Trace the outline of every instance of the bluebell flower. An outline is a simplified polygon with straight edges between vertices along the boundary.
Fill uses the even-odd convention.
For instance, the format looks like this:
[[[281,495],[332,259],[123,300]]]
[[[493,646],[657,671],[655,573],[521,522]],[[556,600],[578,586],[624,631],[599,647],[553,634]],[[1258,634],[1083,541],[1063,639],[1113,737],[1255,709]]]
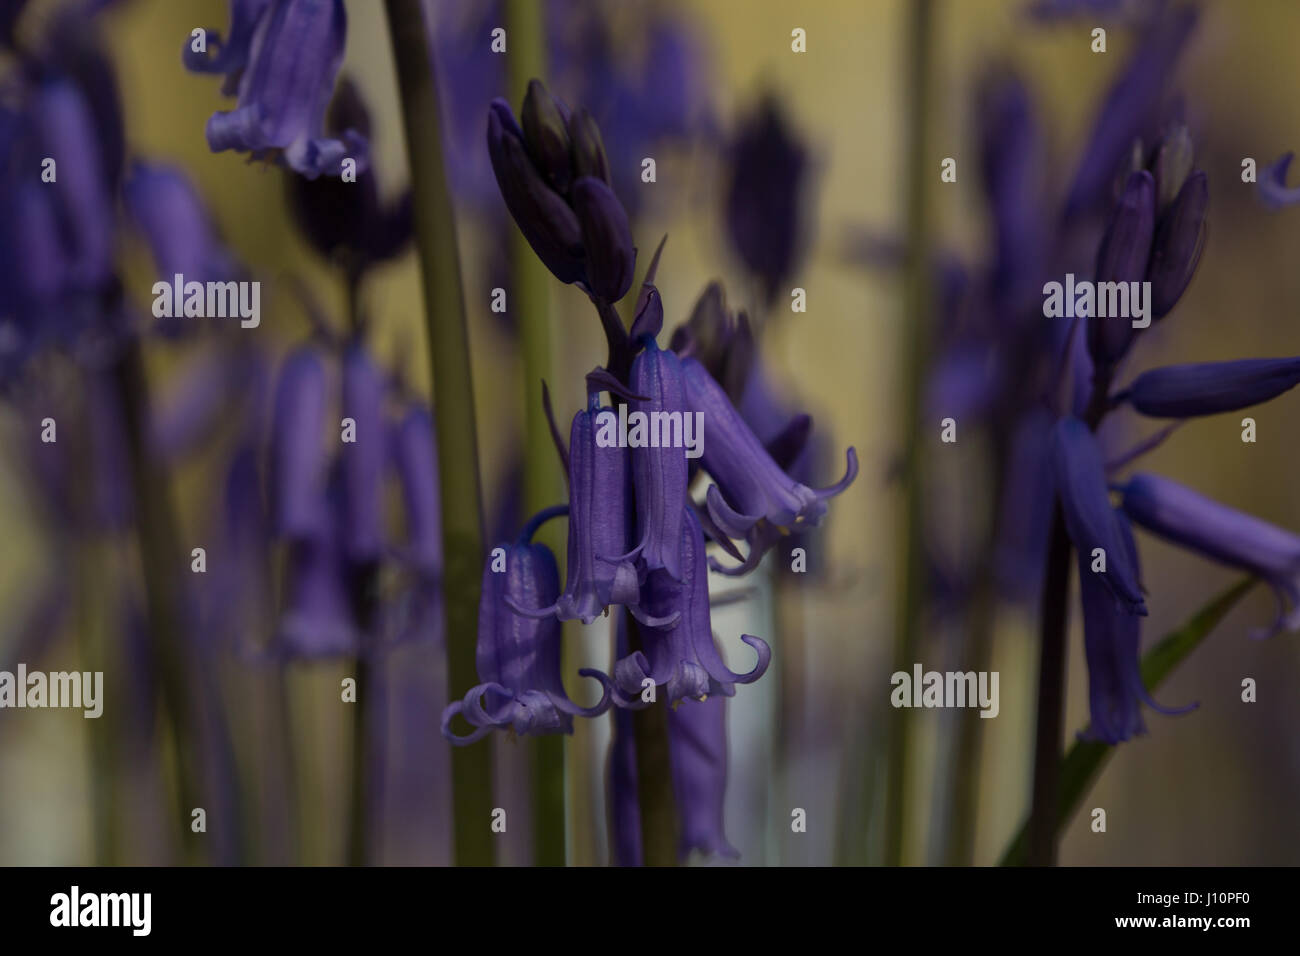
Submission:
[[[1293,631],[1300,628],[1300,537],[1255,517],[1213,500],[1167,478],[1146,473],[1133,476],[1123,487],[1122,507],[1132,521],[1163,538],[1222,564],[1246,570],[1268,583],[1278,599],[1279,615],[1271,626],[1254,632],[1254,637],[1267,637],[1285,627]]]
[[[1091,565],[1102,557],[1093,553],[1100,548],[1104,554],[1105,570],[1095,574],[1130,613],[1145,614],[1145,607],[1138,579],[1137,569],[1132,562],[1119,522],[1111,505],[1102,456],[1095,436],[1085,423],[1076,418],[1066,417],[1055,425],[1051,452],[1055,481],[1070,538],[1080,555]]]
[[[322,507],[326,472],[326,457],[323,445],[327,396],[326,372],[320,355],[312,347],[301,347],[288,356],[283,363],[276,386],[270,444],[270,497],[273,529],[278,536],[291,539],[317,537],[327,519]]]
[[[1151,317],[1158,320],[1169,313],[1184,293],[1192,278],[1203,250],[1207,228],[1208,189],[1206,173],[1196,170],[1183,182],[1171,204],[1162,214],[1154,236],[1146,277],[1151,283]]]
[[[751,551],[748,566],[784,531],[818,524],[827,510],[826,501],[845,490],[857,476],[858,464],[855,448],[848,447],[846,472],[839,482],[825,489],[812,489],[793,479],[780,468],[713,379],[699,363],[687,357],[681,364],[689,408],[704,414],[703,466],[716,483],[706,494],[707,511],[714,524],[730,537],[749,540]]]
[[[1141,414],[1165,418],[1188,418],[1238,410],[1270,400],[1300,384],[1300,358],[1279,358],[1275,359],[1251,359],[1178,365],[1159,368],[1142,373],[1128,388],[1115,397],[1115,401],[1128,403]]]
[[[667,714],[670,757],[674,795],[679,817],[679,855],[685,859],[693,849],[708,855],[736,858],[740,855],[727,839],[724,827],[724,814],[727,771],[726,697],[716,696],[704,701],[690,701],[677,708],[670,708]]]
[[[517,614],[511,606],[540,607],[554,603],[559,594],[558,569],[553,555],[545,545],[531,542],[534,531],[549,514],[544,511],[532,520],[515,543],[500,545],[506,549],[505,572],[493,572],[491,556],[485,565],[478,620],[477,669],[481,683],[444,710],[441,723],[442,734],[455,745],[470,745],[495,729],[512,729],[518,736],[573,732],[573,716],[596,717],[610,705],[609,679],[594,669],[582,669],[578,673],[600,680],[605,690],[595,706],[583,708],[569,699],[563,687],[560,665],[560,622],[553,616],[536,617]],[[450,723],[459,714],[474,728],[468,736],[456,736]]]
[[[383,375],[362,343],[354,340],[345,350],[342,360],[342,416],[353,420],[355,441],[342,443],[341,450],[343,501],[343,549],[349,560],[361,564],[379,561],[384,547],[383,518],[383,484],[388,455],[384,408],[386,387]]]
[[[236,274],[235,261],[220,240],[208,211],[185,174],[174,167],[135,162],[124,185],[123,197],[131,218],[144,236],[159,272],[169,283],[176,274],[184,275],[187,281],[223,280]]]
[[[1294,156],[1294,152],[1288,151],[1271,164],[1260,170],[1257,186],[1259,196],[1266,205],[1275,209],[1300,203],[1300,185],[1288,188],[1286,182],[1289,168]]]
[[[288,600],[277,629],[280,653],[293,659],[357,654],[362,645],[362,631],[356,615],[352,597],[352,586],[342,545],[341,508],[329,507],[324,510],[324,524],[309,536],[294,538],[289,544],[287,575]],[[331,504],[337,503],[338,487],[336,482],[330,488]]]
[[[646,679],[665,689],[669,706],[687,698],[697,700],[714,695],[733,696],[735,683],[751,683],[763,675],[772,656],[768,645],[757,637],[742,634],[742,640],[756,651],[759,660],[751,671],[740,675],[727,668],[715,644],[711,624],[708,584],[708,566],[702,529],[692,507],[681,503],[682,514],[680,548],[682,575],[680,581],[664,570],[651,571],[645,583],[639,609],[634,612],[642,624],[643,649],[621,658],[614,667],[614,699],[617,706],[636,708],[647,706],[641,696]]]
[[[1099,575],[1091,571],[1091,556],[1081,551],[1077,555],[1084,623],[1084,638],[1089,684],[1090,724],[1081,738],[1115,744],[1145,732],[1140,709],[1141,702],[1164,714],[1178,714],[1193,709],[1195,705],[1177,709],[1165,708],[1155,702],[1145,688],[1140,671],[1140,635],[1141,617],[1116,596]],[[1131,567],[1138,568],[1138,554],[1128,519],[1116,512],[1115,519],[1126,560]]]
[[[1140,169],[1129,176],[1099,249],[1095,277],[1097,283],[1126,283],[1143,281],[1146,277],[1156,219],[1155,180],[1149,172]],[[1088,319],[1088,342],[1090,355],[1097,366],[1109,369],[1126,354],[1138,331],[1127,316],[1094,316]]]
[[[651,447],[647,445],[631,449],[635,496],[640,566],[646,570],[664,569],[671,578],[682,580],[680,549],[683,504],[686,500],[688,465],[684,448]],[[651,338],[633,361],[629,386],[632,392],[644,398],[631,403],[633,410],[644,413],[649,423],[654,412],[685,417],[689,412],[683,380],[683,364],[672,352],[660,350]]]
[[[402,496],[406,539],[402,554],[405,560],[427,579],[439,579],[443,567],[441,507],[436,443],[433,419],[422,403],[411,403],[402,415],[393,434],[393,453]]]
[[[207,123],[207,140],[214,153],[232,149],[260,158],[282,157],[291,169],[309,177],[340,174],[344,158],[354,158],[359,172],[367,168],[367,144],[363,136],[349,129],[338,139],[325,137],[323,125],[345,48],[346,16],[342,0],[275,0],[269,5],[238,3],[232,8],[232,38],[219,57],[193,67],[205,71],[219,69],[227,74],[227,90],[233,76],[238,75],[238,105],[234,111],[215,113]],[[250,38],[246,26],[253,19],[257,24]],[[246,36],[250,45],[243,53]]]
[[[205,34],[207,50],[200,52],[192,49],[193,38],[187,38],[182,53],[182,59],[187,69],[200,73],[224,74],[227,78],[222,93],[228,97],[236,94],[240,77],[248,65],[256,29],[274,0],[230,0],[230,28],[224,39],[216,29],[208,29]]]

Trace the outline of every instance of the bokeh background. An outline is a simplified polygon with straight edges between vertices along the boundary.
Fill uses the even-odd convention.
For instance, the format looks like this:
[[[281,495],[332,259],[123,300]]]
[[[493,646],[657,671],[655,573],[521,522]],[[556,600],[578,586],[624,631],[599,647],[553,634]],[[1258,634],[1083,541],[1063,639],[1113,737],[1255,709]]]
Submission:
[[[901,288],[898,274],[860,261],[855,235],[901,235],[907,105],[903,56],[906,1],[695,0],[657,5],[698,47],[700,124],[694,136],[655,147],[657,182],[640,185],[633,236],[643,255],[668,234],[658,278],[669,328],[682,321],[709,280],[722,280],[732,307],[762,312],[757,288],[729,243],[723,213],[728,141],[764,95],[773,95],[809,160],[800,207],[805,239],[791,285],[807,290],[807,313],[793,314],[778,295],[762,344],[773,379],[841,449],[856,446],[863,473],[833,504],[817,564],[792,603],[777,603],[771,567],[757,575],[748,598],[715,613],[715,628],[736,664],[741,630],[763,636],[798,665],[740,690],[730,710],[731,756],[727,830],[744,864],[818,864],[855,858],[842,839],[846,819],[872,818],[879,808],[862,777],[880,757],[872,722],[891,686],[898,490]],[[1300,859],[1300,694],[1300,650],[1290,634],[1254,643],[1246,633],[1274,613],[1271,596],[1257,588],[1155,696],[1166,703],[1201,702],[1189,716],[1147,715],[1148,735],[1122,745],[1083,806],[1107,809],[1108,832],[1092,834],[1082,812],[1063,835],[1063,864],[1288,864]],[[1300,354],[1300,209],[1266,211],[1239,175],[1243,156],[1264,164],[1300,144],[1300,76],[1293,67],[1300,7],[1285,0],[1209,2],[1176,77],[1212,197],[1208,241],[1195,281],[1174,315],[1146,336],[1133,370],[1171,362]],[[212,78],[185,73],[178,51],[194,26],[226,26],[227,6],[218,0],[122,0],[102,15],[105,39],[119,76],[130,153],[183,166],[205,198],[226,241],[264,282],[260,339],[277,354],[306,336],[306,318],[286,283],[298,276],[339,324],[346,304],[339,275],[304,242],[286,209],[284,171],[207,150],[205,117],[225,105]],[[1077,16],[1047,23],[1028,17],[1024,0],[941,0],[935,4],[935,111],[931,122],[933,231],[941,248],[976,267],[991,255],[988,213],[978,179],[976,80],[991,64],[1013,64],[1029,85],[1050,147],[1043,175],[1059,188],[1068,183],[1099,102],[1132,45],[1122,20]],[[95,860],[93,785],[84,720],[74,711],[0,711],[0,863],[83,863]],[[1259,441],[1243,445],[1238,414],[1187,424],[1144,465],[1289,529],[1300,529],[1295,432],[1300,396],[1291,394],[1255,410]],[[462,191],[456,197],[489,520],[518,445],[524,396],[511,330],[488,306],[505,255],[479,201]],[[1001,712],[985,731],[975,862],[992,864],[1027,813],[1036,667],[1033,607],[999,609],[992,668],[1001,674]],[[305,862],[338,862],[345,828],[348,720],[336,693],[348,664],[321,662],[293,666],[287,701],[300,742],[295,830]],[[19,454],[0,453],[0,660],[7,661],[44,580],[82,581],[70,558],[48,547]],[[378,859],[388,862],[447,862],[446,745],[430,722],[400,752],[411,765],[390,794]],[[359,84],[371,111],[373,156],[384,191],[395,195],[407,180],[396,84],[381,3],[351,0],[345,72]],[[378,356],[427,394],[418,268],[411,252],[372,273],[363,292]],[[1146,642],[1178,625],[1234,574],[1139,533],[1149,598]],[[938,861],[935,800],[950,767],[951,714],[917,711],[910,747],[908,863]],[[608,720],[585,724],[570,742],[570,860],[596,864],[607,860],[601,775]],[[556,414],[564,422],[581,401],[581,376],[604,357],[594,315],[580,292],[551,281]],[[166,800],[147,761],[117,788],[124,862],[163,862],[169,850],[154,832]],[[430,0],[440,50],[487,43],[481,4]],[[571,4],[605,19],[630,70],[645,56],[641,3]],[[174,477],[186,529],[198,534],[215,450],[189,459]],[[436,653],[405,647],[392,667],[406,676],[396,700],[443,694]],[[1087,723],[1086,677],[1077,608],[1071,620],[1067,729]],[[71,613],[31,669],[74,667],[89,617]],[[934,492],[936,514],[980,514],[981,487],[954,468]],[[223,694],[240,727],[239,759],[251,759],[263,697],[238,683]],[[576,689],[576,666],[606,663],[601,621],[569,649],[565,680]],[[522,786],[525,765],[513,740],[496,745],[503,801]],[[927,626],[919,660],[942,670],[959,625]],[[141,246],[122,247],[135,298],[146,304],[154,273]],[[528,861],[526,799],[501,845],[504,862]],[[16,450],[30,422],[0,408],[3,447]],[[499,91],[444,82],[442,97],[484,103]],[[185,370],[165,353],[149,366],[161,392]],[[790,808],[807,809],[807,834],[789,834]],[[1091,53],[1089,32],[1107,26],[1108,52]],[[957,158],[957,182],[939,183],[942,158]],[[1240,702],[1241,678],[1258,681],[1258,703]],[[791,52],[792,28],[807,31],[807,53]],[[559,95],[570,96],[564,77],[545,77]],[[288,839],[267,827],[267,845]]]

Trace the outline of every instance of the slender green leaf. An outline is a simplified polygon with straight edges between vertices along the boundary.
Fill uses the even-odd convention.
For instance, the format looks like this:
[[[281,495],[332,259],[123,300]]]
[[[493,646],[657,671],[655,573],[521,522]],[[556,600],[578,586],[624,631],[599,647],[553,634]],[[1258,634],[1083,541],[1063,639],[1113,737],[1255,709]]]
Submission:
[[[1153,690],[1189,655],[1253,586],[1256,579],[1247,578],[1238,582],[1208,602],[1183,626],[1167,635],[1145,654],[1141,662],[1141,674],[1147,689]],[[1100,742],[1075,740],[1061,764],[1061,782],[1057,826],[1058,832],[1069,821],[1115,748]],[[1027,823],[1019,831],[999,862],[1004,866],[1023,865],[1027,848]]]

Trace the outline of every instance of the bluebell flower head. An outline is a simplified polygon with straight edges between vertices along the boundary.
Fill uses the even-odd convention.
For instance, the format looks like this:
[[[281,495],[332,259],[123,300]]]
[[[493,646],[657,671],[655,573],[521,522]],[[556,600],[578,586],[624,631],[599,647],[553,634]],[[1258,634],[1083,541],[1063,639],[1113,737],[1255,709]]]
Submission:
[[[232,149],[249,153],[255,158],[281,157],[290,168],[310,178],[341,173],[343,159],[354,158],[359,172],[367,168],[367,142],[359,133],[348,129],[339,140],[324,135],[324,121],[343,56],[346,33],[346,15],[342,0],[276,0],[261,10],[238,84],[238,105],[234,111],[214,113],[207,123],[207,140],[214,153]],[[241,10],[237,3],[231,18],[253,16],[259,10]],[[232,54],[227,71],[238,70],[239,55]]]
[[[621,707],[640,708],[648,704],[641,697],[645,679],[665,689],[669,706],[685,699],[699,700],[712,695],[733,696],[735,683],[751,683],[763,675],[772,656],[767,643],[756,637],[742,634],[742,640],[755,649],[759,660],[750,672],[738,675],[725,665],[715,643],[711,623],[708,584],[708,565],[702,528],[690,505],[678,504],[683,513],[680,543],[682,574],[680,581],[661,569],[647,575],[639,608],[633,612],[642,625],[643,648],[617,661],[614,671],[614,702]]]
[[[1255,637],[1267,637],[1285,627],[1293,631],[1300,628],[1300,536],[1218,502],[1167,478],[1152,474],[1135,474],[1123,487],[1122,508],[1132,521],[1163,538],[1220,563],[1249,571],[1268,583],[1278,598],[1279,616],[1271,626],[1255,632]]]
[[[1093,572],[1130,613],[1146,614],[1138,577],[1138,571],[1131,561],[1115,511],[1111,505],[1102,456],[1096,438],[1086,424],[1077,418],[1066,417],[1055,425],[1051,452],[1055,481],[1070,538],[1080,555],[1087,559],[1090,566],[1101,557],[1094,553],[1098,548],[1104,552],[1105,571]]]
[[[845,490],[855,479],[858,468],[856,450],[848,448],[846,473],[839,482],[825,489],[812,489],[798,482],[781,469],[717,383],[699,363],[687,357],[681,364],[689,408],[704,414],[703,466],[716,483],[710,487],[706,499],[708,513],[714,524],[730,537],[749,540],[751,552],[747,565],[757,560],[765,545],[773,544],[781,532],[819,524],[827,509],[826,501]]]
[[[1168,709],[1157,704],[1147,692],[1140,673],[1140,633],[1141,617],[1116,596],[1099,575],[1091,571],[1091,558],[1081,551],[1077,557],[1084,621],[1084,639],[1089,681],[1090,725],[1081,737],[1114,745],[1145,732],[1140,707],[1142,702],[1163,714],[1182,713],[1194,708]],[[1120,512],[1115,518],[1126,559],[1132,568],[1138,568],[1138,554],[1128,521]]]
[[[1190,418],[1241,409],[1268,401],[1300,383],[1300,358],[1279,358],[1275,359],[1251,359],[1178,365],[1159,368],[1142,373],[1117,399],[1128,402],[1140,414],[1164,418]]]
[[[684,448],[649,447],[649,435],[646,442],[631,450],[635,496],[640,567],[650,571],[663,568],[673,579],[682,580],[680,545],[682,538],[683,505],[687,492],[688,464]],[[690,411],[683,382],[683,364],[673,352],[660,350],[651,338],[633,361],[629,385],[632,392],[644,398],[631,402],[632,410],[644,413],[652,428],[655,414],[684,418]]]
[[[619,301],[630,288],[635,257],[627,214],[610,187],[608,164],[598,129],[584,109],[570,114],[564,105],[551,97],[539,81],[532,81],[525,104],[525,128],[519,125],[505,100],[493,100],[488,115],[488,150],[504,203],[533,250],[558,279],[567,283],[582,283],[591,295],[608,302]]]
[[[559,594],[559,576],[554,556],[546,546],[530,540],[545,511],[530,523],[516,542],[506,546],[506,571],[494,573],[490,557],[484,571],[478,621],[477,668],[481,683],[444,710],[441,723],[442,734],[455,745],[468,745],[496,729],[511,729],[520,736],[573,732],[573,716],[598,717],[610,704],[609,678],[594,669],[583,669],[578,673],[600,680],[605,690],[595,706],[585,709],[569,699],[563,687],[560,664],[560,623],[554,616],[536,617],[517,614],[511,606],[542,607],[554,603]],[[450,724],[458,713],[475,728],[468,736],[456,736]]]

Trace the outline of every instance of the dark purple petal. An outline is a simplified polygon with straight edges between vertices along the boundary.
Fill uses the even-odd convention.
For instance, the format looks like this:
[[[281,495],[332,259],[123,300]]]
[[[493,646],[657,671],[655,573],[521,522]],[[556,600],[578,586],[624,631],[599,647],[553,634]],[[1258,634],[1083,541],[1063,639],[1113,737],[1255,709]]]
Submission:
[[[521,112],[521,124],[527,151],[537,169],[555,190],[562,194],[567,193],[573,177],[566,112],[538,79],[529,82]]]
[[[665,569],[671,577],[681,580],[680,543],[682,539],[683,506],[686,500],[688,465],[684,449],[668,447],[636,447],[631,450],[641,566],[647,570]],[[636,394],[647,396],[647,400],[631,403],[632,410],[643,412],[648,418],[657,412],[683,417],[689,414],[682,374],[682,364],[673,353],[662,350],[651,340],[633,362],[629,384]]]
[[[1106,570],[1097,574],[1124,605],[1135,613],[1144,614],[1145,608],[1137,576],[1137,569],[1131,564],[1115,512],[1111,505],[1102,457],[1094,435],[1083,421],[1072,417],[1063,419],[1055,425],[1051,452],[1055,481],[1070,537],[1080,555],[1090,566],[1096,558],[1094,550],[1103,549]]]
[[[1146,278],[1148,261],[1151,256],[1151,239],[1155,232],[1156,212],[1156,183],[1147,170],[1139,170],[1129,176],[1097,253],[1096,282],[1139,282]],[[1124,356],[1137,333],[1130,316],[1097,316],[1094,311],[1088,320],[1088,350],[1094,362],[1103,367],[1112,366]]]
[[[272,523],[277,535],[288,538],[304,538],[319,535],[325,522],[323,508],[325,461],[323,442],[326,406],[326,371],[315,349],[304,347],[296,350],[284,361],[277,384],[271,434],[271,492]]]
[[[568,121],[568,132],[571,145],[571,154],[575,178],[586,177],[595,178],[609,188],[612,184],[608,162],[599,128],[586,109],[582,108],[571,115]]]
[[[1285,626],[1291,630],[1300,629],[1300,537],[1257,518],[1229,507],[1164,477],[1144,473],[1133,476],[1123,488],[1123,510],[1134,522],[1163,538],[1220,563],[1249,571],[1267,581],[1279,599],[1279,617],[1271,626],[1255,632],[1256,637],[1269,636]]]
[[[581,226],[583,247],[586,258],[585,273],[587,285],[596,296],[611,303],[621,300],[631,286],[635,264],[635,254],[627,215],[622,205],[605,183],[593,177],[582,177],[575,182],[572,189],[573,209]]]
[[[1300,383],[1300,358],[1253,359],[1180,365],[1154,369],[1141,374],[1121,397],[1142,414],[1154,417],[1185,418],[1236,410],[1271,400]]]
[[[1199,171],[1187,178],[1172,205],[1165,213],[1154,236],[1147,278],[1151,283],[1152,318],[1160,319],[1172,309],[1189,285],[1198,263],[1204,244],[1206,233],[1208,190],[1206,173]]]

